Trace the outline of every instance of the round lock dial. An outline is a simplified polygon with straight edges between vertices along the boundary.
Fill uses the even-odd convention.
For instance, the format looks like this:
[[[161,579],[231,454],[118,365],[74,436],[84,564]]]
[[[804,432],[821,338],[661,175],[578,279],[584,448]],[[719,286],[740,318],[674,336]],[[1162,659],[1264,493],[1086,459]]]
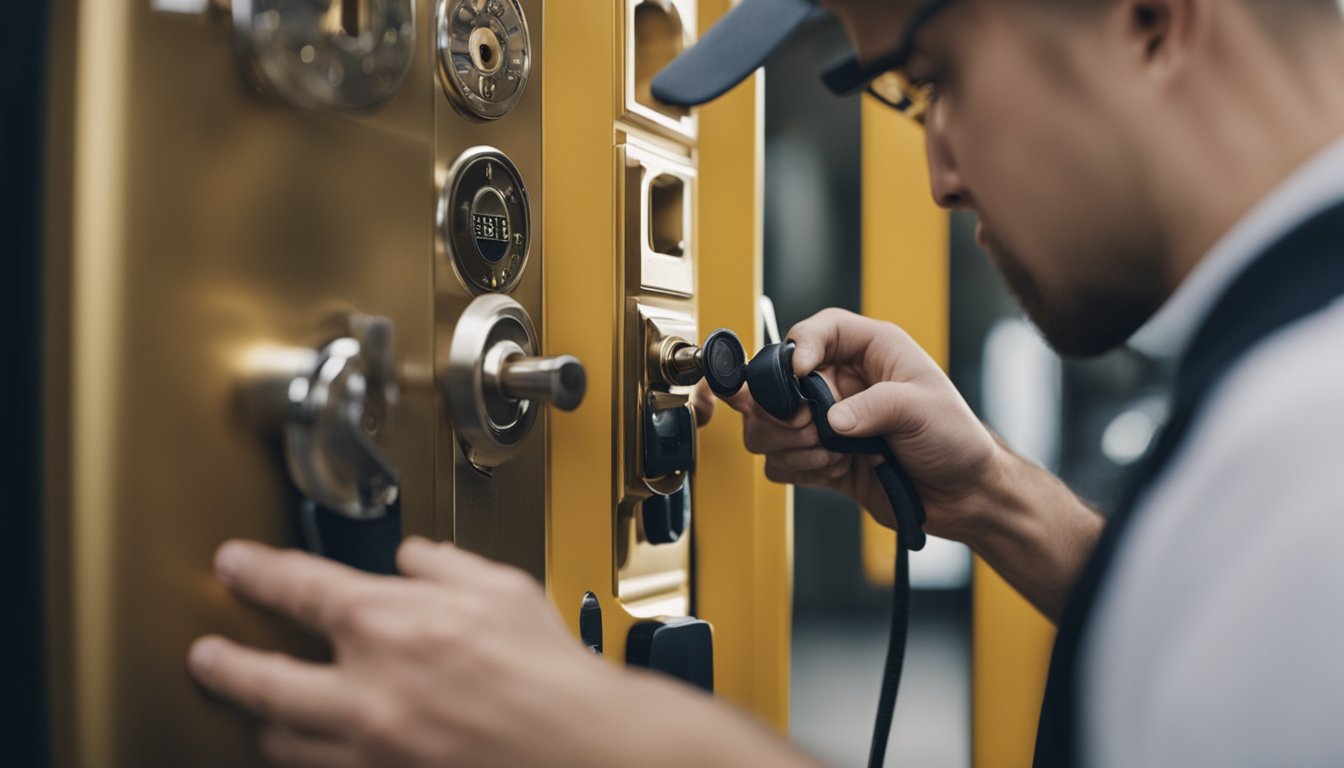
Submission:
[[[460,279],[474,293],[508,291],[517,283],[526,265],[530,244],[530,215],[526,191],[518,169],[506,155],[494,148],[478,147],[467,151],[454,164],[440,199],[438,222],[440,236]]]
[[[439,76],[448,99],[459,112],[470,119],[481,121],[497,119],[509,114],[522,98],[530,71],[530,41],[526,21],[517,0],[440,0],[437,12],[437,43]]]

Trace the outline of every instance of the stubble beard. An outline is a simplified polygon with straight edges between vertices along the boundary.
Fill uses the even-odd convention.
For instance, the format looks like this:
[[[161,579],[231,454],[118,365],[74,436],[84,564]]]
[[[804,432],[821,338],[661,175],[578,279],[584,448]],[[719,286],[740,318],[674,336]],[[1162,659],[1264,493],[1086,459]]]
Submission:
[[[1063,357],[1082,358],[1098,356],[1121,346],[1154,314],[1160,304],[1149,297],[1136,296],[1117,289],[1085,284],[1071,286],[1067,291],[1052,292],[1034,275],[1020,256],[992,230],[981,223],[976,239],[989,256],[1028,317],[1051,347]]]

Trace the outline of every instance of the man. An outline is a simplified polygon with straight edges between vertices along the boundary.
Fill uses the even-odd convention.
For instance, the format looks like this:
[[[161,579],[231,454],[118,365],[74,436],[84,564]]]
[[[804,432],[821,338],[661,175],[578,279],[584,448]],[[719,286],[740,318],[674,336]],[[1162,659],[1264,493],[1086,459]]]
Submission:
[[[1119,345],[1149,319],[1182,350],[1172,421],[1109,525],[1045,471],[1017,457],[980,424],[933,362],[900,329],[835,310],[794,327],[796,374],[824,370],[843,396],[830,421],[843,434],[885,436],[917,484],[932,533],[968,543],[1060,627],[1037,751],[1038,765],[1141,766],[1344,765],[1343,614],[1333,602],[1344,581],[1344,483],[1344,269],[1344,22],[1333,0],[823,0],[851,35],[858,58],[829,76],[838,88],[865,85],[924,124],[934,197],[944,207],[978,212],[981,239],[1043,334],[1062,354],[1091,355]],[[405,580],[365,577],[303,555],[232,542],[220,550],[217,570],[231,589],[329,635],[338,651],[334,665],[311,665],[208,638],[192,647],[191,669],[208,688],[262,714],[267,752],[280,765],[560,765],[677,764],[804,764],[808,761],[721,705],[663,681],[603,665],[584,655],[526,577],[447,546],[412,540],[398,555]],[[750,72],[812,12],[802,0],[750,0],[659,80],[661,98],[687,103],[710,99]],[[740,395],[747,448],[766,455],[771,479],[844,491],[889,524],[890,514],[865,462],[823,451],[806,417],[777,423]],[[673,717],[693,739],[659,739],[661,722]]]

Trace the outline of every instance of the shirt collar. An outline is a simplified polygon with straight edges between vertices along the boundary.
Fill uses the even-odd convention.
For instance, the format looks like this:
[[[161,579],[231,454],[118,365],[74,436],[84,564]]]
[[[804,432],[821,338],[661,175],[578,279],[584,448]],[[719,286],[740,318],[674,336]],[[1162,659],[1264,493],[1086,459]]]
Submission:
[[[1341,137],[1308,160],[1230,229],[1199,262],[1152,320],[1137,334],[1132,343],[1141,350],[1163,356],[1178,356],[1184,353],[1201,323],[1230,284],[1257,258],[1299,224],[1344,198],[1344,137]]]

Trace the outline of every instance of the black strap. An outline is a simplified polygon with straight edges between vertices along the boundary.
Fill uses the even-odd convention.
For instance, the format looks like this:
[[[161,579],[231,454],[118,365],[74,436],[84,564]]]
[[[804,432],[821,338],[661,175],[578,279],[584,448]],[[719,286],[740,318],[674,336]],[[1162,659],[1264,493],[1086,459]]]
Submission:
[[[1266,252],[1233,283],[1198,330],[1178,371],[1171,418],[1133,476],[1070,595],[1059,626],[1039,726],[1035,758],[1035,768],[1059,768],[1081,764],[1079,707],[1086,700],[1078,689],[1080,650],[1097,595],[1135,511],[1136,500],[1158,479],[1201,414],[1209,393],[1239,360],[1272,333],[1321,310],[1344,295],[1344,202],[1315,216]]]

